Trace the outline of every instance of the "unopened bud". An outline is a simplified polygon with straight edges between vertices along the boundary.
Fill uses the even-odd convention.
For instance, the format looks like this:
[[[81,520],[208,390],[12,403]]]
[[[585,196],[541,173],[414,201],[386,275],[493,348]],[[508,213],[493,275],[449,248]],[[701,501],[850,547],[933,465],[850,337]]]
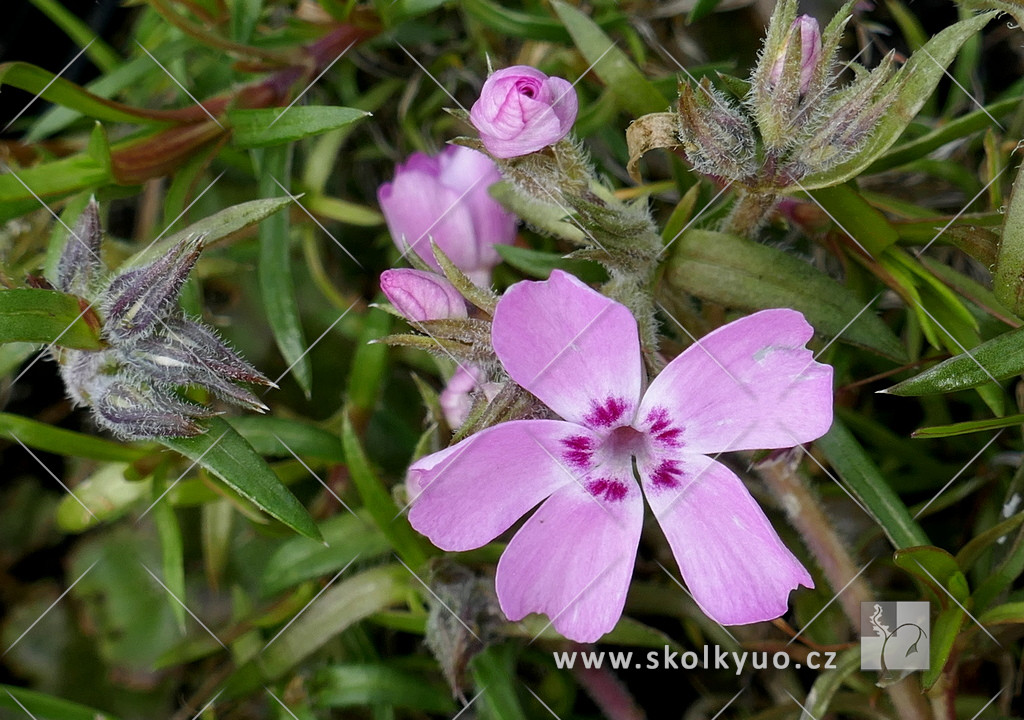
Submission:
[[[145,266],[127,271],[115,277],[104,294],[102,305],[105,317],[105,333],[109,339],[122,340],[140,336],[155,329],[156,324],[175,308],[183,286],[200,255],[202,238],[190,238],[177,245],[162,257]]]
[[[466,302],[452,284],[442,276],[433,273],[411,269],[391,269],[382,273],[380,280],[381,289],[398,312],[410,321],[418,322],[468,317]]]
[[[102,236],[98,206],[94,197],[86,207],[71,230],[58,262],[55,286],[62,291],[82,296],[86,294],[89,288],[102,274],[102,266],[100,258],[100,244]]]
[[[800,44],[800,64],[799,69],[800,75],[799,92],[801,96],[806,95],[814,76],[815,71],[822,57],[822,41],[819,24],[815,18],[805,14],[798,17],[794,20],[781,50],[774,62],[769,72],[769,80],[773,85],[777,85],[781,82],[787,59],[796,39]]]

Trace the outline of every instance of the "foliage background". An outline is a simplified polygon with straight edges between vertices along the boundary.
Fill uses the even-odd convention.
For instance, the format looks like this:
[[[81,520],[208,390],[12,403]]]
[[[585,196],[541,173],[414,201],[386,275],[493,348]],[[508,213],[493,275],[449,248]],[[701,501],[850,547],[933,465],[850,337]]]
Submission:
[[[101,717],[564,717],[897,717],[894,700],[857,666],[857,634],[843,613],[841,572],[867,597],[933,602],[932,670],[900,684],[930,687],[918,717],[1007,717],[1021,714],[1024,543],[1021,526],[1021,308],[1015,305],[1021,225],[1011,193],[1022,126],[1021,33],[1005,16],[968,38],[896,145],[850,183],[813,197],[797,192],[753,243],[702,241],[697,230],[716,228],[733,197],[668,152],[648,155],[643,186],[627,178],[625,128],[636,116],[668,107],[683,69],[696,79],[720,71],[745,77],[756,58],[771,3],[595,2],[567,8],[539,1],[155,0],[122,3],[33,0],[9,6],[0,46],[0,122],[6,124],[0,144],[0,281],[13,288],[52,263],[67,234],[48,207],[69,224],[94,193],[106,214],[106,261],[114,268],[151,242],[213,217],[212,241],[183,300],[281,387],[265,396],[270,415],[228,419],[310,512],[328,546],[297,534],[227,488],[216,452],[197,465],[160,444],[101,441],[86,411],[71,409],[52,363],[25,341],[0,344],[0,716],[68,719]],[[551,651],[573,647],[539,622],[509,627],[488,620],[487,589],[500,544],[445,563],[395,515],[404,498],[391,496],[417,446],[448,442],[426,411],[451,368],[421,352],[366,344],[398,323],[376,308],[378,273],[399,260],[375,203],[376,188],[414,150],[434,151],[467,129],[443,108],[472,103],[491,60],[496,67],[524,62],[578,82],[581,112],[575,130],[621,198],[644,198],[672,244],[659,289],[667,351],[688,344],[667,313],[699,336],[731,315],[788,300],[823,330],[816,347],[836,369],[838,426],[797,460],[826,512],[823,533],[839,540],[838,556],[814,545],[814,528],[797,531],[761,483],[766,467],[734,459],[788,544],[812,567],[819,589],[797,593],[785,622],[724,632],[704,617],[679,585],[661,535],[645,535],[624,623],[600,647],[700,649],[705,643],[802,653],[822,645],[841,653],[837,671],[567,671],[554,668]],[[971,11],[954,3],[861,3],[847,32],[843,55],[872,67],[890,47],[905,57]],[[494,279],[498,288],[565,264],[566,243],[525,228]],[[971,349],[995,383],[967,362],[901,397],[876,392]],[[483,652],[456,626],[435,623],[434,656],[422,639],[438,594],[490,641]],[[131,107],[106,107],[28,63]],[[826,22],[836,6],[810,2],[800,8]],[[295,122],[265,128],[292,100]],[[461,696],[453,699],[444,671],[459,676]],[[248,119],[227,105],[266,108]],[[157,119],[129,109],[177,111]],[[866,259],[851,236],[880,254]],[[821,557],[841,566],[831,576]]]

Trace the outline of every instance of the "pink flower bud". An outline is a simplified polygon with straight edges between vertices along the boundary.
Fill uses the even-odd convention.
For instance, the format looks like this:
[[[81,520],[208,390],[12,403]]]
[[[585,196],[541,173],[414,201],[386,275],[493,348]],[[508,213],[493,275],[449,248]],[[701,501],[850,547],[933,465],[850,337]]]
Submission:
[[[488,187],[502,178],[492,159],[482,153],[460,146],[450,146],[437,156],[415,153],[396,167],[394,181],[380,185],[378,199],[394,242],[403,251],[410,248],[429,265],[440,271],[430,245],[432,239],[451,261],[480,286],[489,283],[491,269],[502,260],[493,245],[512,243],[515,239],[517,219],[488,194]]]
[[[806,94],[817,66],[821,60],[822,44],[819,24],[815,18],[805,14],[798,17],[794,20],[788,37],[782,49],[771,68],[769,75],[770,82],[777,85],[781,79],[787,57],[789,44],[794,34],[798,32],[801,46],[800,85],[800,95]]]
[[[416,322],[456,318],[464,318],[468,315],[465,301],[453,285],[440,275],[413,269],[391,269],[383,272],[380,278],[381,289],[395,308],[407,319]]]
[[[562,78],[548,76],[532,67],[519,65],[499,70],[491,74],[484,83],[480,96],[471,108],[470,118],[488,152],[499,158],[511,158],[528,154],[558,142],[568,134],[577,115],[578,101],[572,85]]]
[[[440,395],[439,402],[441,409],[450,428],[459,428],[469,416],[474,400],[474,393],[483,392],[487,400],[493,400],[502,387],[498,384],[491,382],[481,382],[483,374],[478,367],[460,365]]]

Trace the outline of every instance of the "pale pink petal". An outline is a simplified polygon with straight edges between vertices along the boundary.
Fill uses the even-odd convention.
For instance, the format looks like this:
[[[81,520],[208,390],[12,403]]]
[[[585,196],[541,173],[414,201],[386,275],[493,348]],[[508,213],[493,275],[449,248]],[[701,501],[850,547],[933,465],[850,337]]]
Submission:
[[[790,447],[818,438],[827,431],[832,421],[832,367],[815,362],[811,352],[804,347],[814,331],[799,312],[786,309],[764,310],[728,324],[705,336],[678,356],[653,380],[644,397],[638,416],[641,423],[665,413],[681,431],[677,439],[688,452],[703,453],[733,450]]]
[[[476,260],[473,220],[469,204],[463,195],[441,184],[435,176],[419,171],[404,171],[397,174],[392,182],[383,184],[378,190],[378,199],[394,243],[404,252],[409,247],[429,265],[440,272],[440,267],[434,258],[430,243],[433,239],[458,267],[471,267]]]
[[[515,241],[518,218],[489,195],[489,188],[502,179],[499,171],[493,160],[483,153],[461,146],[449,146],[440,156],[441,166],[441,182],[460,196],[465,195],[465,203],[472,217],[474,235],[471,247],[476,253],[475,259],[467,265],[460,265],[461,270],[482,269],[489,273],[490,269],[501,262],[501,258],[493,246],[497,244],[510,244]],[[487,284],[488,279],[476,284]]]
[[[445,550],[461,551],[480,547],[498,536],[538,503],[564,485],[575,483],[569,467],[576,451],[566,442],[589,434],[585,428],[555,420],[524,420],[502,423],[475,434],[455,445],[421,459],[410,467],[406,483],[412,503],[408,519],[415,529],[429,538],[434,545]]]
[[[547,282],[519,282],[508,290],[497,305],[492,328],[492,341],[496,353],[511,377],[565,419],[595,427],[613,427],[631,422],[641,389],[642,366],[636,321],[627,308],[588,287],[572,275],[555,269]]]
[[[738,625],[774,619],[787,612],[789,593],[801,585],[812,589],[814,583],[807,571],[782,542],[764,514],[737,476],[724,466],[704,456],[680,454],[674,458],[655,460],[640,468],[645,495],[667,538],[683,577],[697,603],[708,616],[723,625]]]
[[[496,580],[497,593],[502,610],[510,620],[516,621],[531,613],[543,613],[551,619],[556,630],[564,636],[579,642],[592,642],[613,629],[621,615],[630,581],[643,520],[643,504],[640,491],[632,477],[626,476],[619,480],[606,479],[595,497],[577,483],[565,486],[549,498],[530,518],[510,542],[498,564]]]

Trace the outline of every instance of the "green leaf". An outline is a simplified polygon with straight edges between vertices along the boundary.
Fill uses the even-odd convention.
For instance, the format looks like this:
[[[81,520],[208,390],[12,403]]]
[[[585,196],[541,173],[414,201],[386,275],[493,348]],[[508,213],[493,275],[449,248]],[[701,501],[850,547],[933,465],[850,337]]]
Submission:
[[[989,12],[958,22],[935,35],[919,50],[915,53],[893,78],[888,81],[881,91],[888,98],[887,107],[870,140],[854,156],[832,169],[809,176],[802,181],[802,189],[814,189],[839,184],[859,175],[892,146],[931,96],[940,80],[944,77],[945,71],[964,43],[979,32],[996,14]]]
[[[370,308],[364,316],[362,329],[357,342],[347,383],[347,395],[353,416],[364,420],[368,420],[377,404],[387,373],[388,349],[386,345],[375,341],[388,335],[391,329],[392,319],[388,312],[375,308]]]
[[[515,9],[487,0],[462,0],[460,7],[468,16],[502,36],[554,42],[565,44],[572,40],[562,23],[548,16],[535,15]]]
[[[977,618],[979,623],[986,626],[1005,624],[1024,624],[1024,602],[1011,602],[991,608]]]
[[[846,233],[857,243],[864,247],[870,255],[877,257],[888,247],[899,240],[899,234],[882,213],[870,205],[854,188],[847,184],[843,184],[814,190],[809,193],[824,209],[840,227]]]
[[[174,596],[184,603],[188,602],[186,596],[183,536],[173,504],[166,502],[157,502],[153,508],[153,515],[160,542],[162,574],[164,583]],[[184,606],[168,596],[170,609],[183,635],[186,628],[186,614]],[[165,489],[165,477],[153,484],[156,491],[154,499],[158,498]]]
[[[804,703],[806,714],[812,718],[822,718],[827,716],[832,699],[849,677],[860,670],[861,658],[861,652],[859,647],[854,647],[840,653],[833,669],[822,672],[815,679]]]
[[[391,545],[402,559],[413,568],[421,567],[427,556],[422,537],[415,532],[409,524],[407,519],[395,503],[390,492],[372,469],[346,410],[344,414],[342,440],[352,481],[375,524],[387,538]]]
[[[448,690],[442,685],[429,682],[419,673],[415,673],[386,664],[348,664],[344,665],[329,665],[318,670],[310,682],[311,699],[313,706],[327,708],[348,707],[366,705],[374,707],[388,705],[412,709],[449,716],[457,710]]]
[[[79,86],[46,70],[31,64],[22,62],[0,63],[0,86],[7,85],[21,89],[33,95],[38,95],[45,100],[75,110],[93,118],[114,122],[137,123],[165,123],[177,121],[174,111],[159,111],[133,107],[103,98],[88,92]]]
[[[527,720],[517,694],[517,686],[521,685],[516,668],[516,647],[510,643],[489,646],[473,657],[470,663],[470,669],[475,685],[481,692],[479,700],[482,720]]]
[[[948,359],[910,379],[901,382],[885,390],[886,393],[902,396],[916,396],[941,393],[947,393],[980,386],[990,382],[1015,376],[1024,371],[1024,327],[1003,334],[974,347],[967,352]]]
[[[369,116],[368,112],[352,108],[328,106],[292,106],[291,108],[235,109],[227,111],[227,118],[232,128],[234,144],[241,148],[259,148],[288,143],[342,127]]]
[[[1007,207],[993,277],[993,289],[998,299],[1017,315],[1024,315],[1024,280],[1021,269],[1024,265],[1024,174],[1017,172]]]
[[[259,252],[258,277],[263,304],[276,344],[292,376],[308,398],[312,392],[312,370],[298,306],[291,261],[291,225],[288,213],[277,213],[264,220],[259,227]],[[260,193],[269,198],[282,191],[281,183],[289,183],[291,146],[282,146],[253,151],[254,165],[258,168]]]
[[[960,549],[956,556],[956,560],[959,567],[966,571],[977,561],[984,551],[1024,523],[1024,512],[1020,512],[996,524],[970,540],[967,544]]]
[[[317,527],[306,510],[296,498],[281,482],[266,463],[236,430],[222,418],[214,417],[206,421],[209,428],[205,434],[190,438],[160,438],[161,443],[189,458],[218,477],[230,488],[268,514],[304,536],[317,540],[321,539]]]
[[[637,117],[647,113],[663,111],[671,104],[647,79],[629,58],[589,16],[561,0],[554,0],[553,6],[557,14],[571,35],[577,48],[588,62],[592,64],[592,69],[618,99],[621,106]]]
[[[1017,426],[1024,424],[1024,413],[1004,417],[992,418],[976,421],[969,421],[947,425],[926,427],[920,428],[912,433],[912,437],[917,438],[930,439],[962,435],[991,430]]]
[[[342,513],[321,523],[319,527],[325,545],[302,537],[294,537],[283,542],[266,563],[263,572],[263,590],[268,595],[276,593],[305,581],[336,573],[355,560],[367,561],[382,555],[390,550],[390,544],[384,534],[372,524],[367,513],[361,510],[355,515],[346,509]]]
[[[384,217],[378,210],[359,204],[337,198],[324,195],[313,195],[304,197],[304,204],[311,212],[342,223],[363,227],[374,227],[384,224]]]
[[[508,245],[494,245],[498,253],[508,264],[527,275],[536,278],[547,279],[553,269],[560,269],[577,276],[586,282],[607,282],[608,275],[601,265],[593,261],[570,258],[558,253],[552,253]]]
[[[19,687],[7,685],[0,685],[0,707],[12,711],[11,717],[22,715],[27,711],[36,720],[115,720],[114,716],[101,711],[38,692]]]
[[[249,201],[234,205],[204,218],[173,234],[154,243],[146,249],[132,256],[122,267],[139,266],[163,256],[173,247],[189,237],[204,236],[204,246],[209,246],[274,215],[294,202],[291,197],[285,196]]]
[[[970,593],[966,580],[955,558],[945,550],[930,545],[898,549],[893,556],[895,564],[915,577],[931,589],[944,607],[950,603],[950,595],[961,604],[967,601]]]
[[[930,656],[929,667],[922,675],[921,684],[923,690],[927,691],[936,683],[949,660],[953,647],[966,619],[966,613],[959,607],[954,605],[945,609],[939,613],[932,627],[932,634],[929,640]]]
[[[715,8],[720,4],[721,0],[696,0],[694,5],[687,18],[687,23],[691,24],[714,12]]]
[[[96,350],[102,348],[104,344],[99,335],[98,320],[83,301],[75,296],[55,291],[36,289],[15,289],[0,291],[0,343],[13,342],[52,343],[73,349]]]
[[[15,218],[41,207],[40,200],[47,202],[57,200],[70,194],[109,184],[114,182],[108,159],[103,160],[84,153],[0,174],[0,223]]]
[[[246,415],[232,419],[232,425],[253,447],[261,455],[271,457],[292,457],[292,452],[303,458],[311,458],[328,463],[344,463],[344,454],[341,442],[334,434],[317,426],[301,420],[263,415]]]
[[[895,548],[902,548],[929,545],[928,537],[911,516],[904,503],[888,484],[868,455],[845,426],[837,418],[828,433],[816,441],[816,445],[823,453],[828,461],[867,509],[885,533]]]
[[[279,678],[326,644],[340,632],[380,610],[402,603],[410,593],[412,576],[402,566],[391,565],[371,569],[337,582],[326,590],[271,641],[259,655],[242,666],[228,682],[224,690],[225,699],[235,698],[260,688],[264,682]]]
[[[126,479],[125,474],[129,466],[123,463],[107,464],[98,469],[87,478],[74,487],[73,494],[66,494],[58,504],[56,515],[57,524],[64,531],[70,533],[80,533],[97,525],[121,517],[139,500],[150,493],[151,483],[144,481],[134,481]]]
[[[85,22],[69,10],[58,0],[30,0],[30,2],[53,22],[79,47],[83,48],[84,53],[102,72],[107,73],[115,69],[122,61],[115,51]]]
[[[14,414],[0,413],[0,436],[12,440],[19,440],[26,445],[43,451],[65,456],[86,458],[103,461],[122,462],[134,462],[147,454],[144,450],[124,445],[100,438],[56,427]]]
[[[901,166],[924,157],[933,151],[952,141],[969,135],[992,126],[992,117],[997,119],[1020,107],[1021,97],[1013,97],[992,103],[981,109],[968,113],[944,123],[922,136],[898,145],[876,160],[868,167],[864,174],[874,174]]]
[[[801,311],[818,332],[876,351],[891,358],[905,359],[905,349],[885,323],[864,306],[864,302],[843,286],[808,264],[778,249],[731,235],[703,230],[689,230],[675,242],[662,282],[673,292],[684,292],[728,306],[750,310],[780,307],[788,307]]]

